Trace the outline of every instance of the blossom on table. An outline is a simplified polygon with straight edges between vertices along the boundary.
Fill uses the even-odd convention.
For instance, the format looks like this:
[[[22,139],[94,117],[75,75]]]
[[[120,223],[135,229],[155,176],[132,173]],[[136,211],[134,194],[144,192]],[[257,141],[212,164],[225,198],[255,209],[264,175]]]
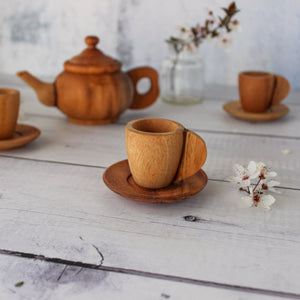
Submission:
[[[271,192],[275,192],[280,193],[274,187],[279,185],[281,183],[271,178],[278,176],[276,172],[272,171],[262,162],[250,161],[246,168],[239,164],[235,164],[233,170],[234,168],[235,175],[230,181],[237,183],[240,187],[240,191],[246,192],[248,195],[241,198],[242,203],[249,207],[253,206],[267,210],[275,203],[276,199],[271,195],[267,193]],[[257,182],[252,182],[255,178]]]
[[[274,188],[274,187],[279,185],[280,183],[280,182],[273,180],[267,181],[269,180],[262,180],[262,188],[263,190],[272,192],[277,193],[282,193]]]
[[[255,162],[254,161],[250,161],[247,168],[244,168],[243,166],[239,164],[235,164],[233,168],[234,171],[236,176],[231,179],[231,181],[237,183],[241,185],[239,186],[245,187],[250,186],[251,182],[251,179],[254,179],[258,177],[259,173],[258,169],[257,171],[257,166]]]
[[[270,171],[267,167],[263,162],[258,162],[257,165],[257,169],[260,173],[259,177],[262,179],[274,177],[278,176],[277,175],[277,173],[273,171]]]
[[[253,187],[252,189],[251,187],[249,196],[245,196],[241,198],[242,201],[244,205],[245,205],[248,207],[256,206],[256,207],[267,210],[270,210],[270,206],[275,203],[276,200],[275,199],[272,195],[261,194],[261,193],[257,191],[253,192]]]

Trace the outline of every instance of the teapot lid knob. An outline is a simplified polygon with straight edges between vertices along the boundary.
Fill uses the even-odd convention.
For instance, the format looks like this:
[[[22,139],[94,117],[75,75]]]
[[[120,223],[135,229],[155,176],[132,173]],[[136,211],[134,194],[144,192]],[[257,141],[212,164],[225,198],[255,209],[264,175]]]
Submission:
[[[99,38],[95,36],[87,36],[85,39],[85,43],[86,43],[89,49],[93,49],[97,47],[96,46],[99,42]]]
[[[65,70],[70,72],[84,74],[93,74],[108,73],[112,73],[121,70],[121,63],[118,61],[106,55],[102,52],[96,47],[99,42],[99,38],[96,36],[86,36],[85,41],[87,48],[82,51],[79,55],[75,56],[64,63]]]

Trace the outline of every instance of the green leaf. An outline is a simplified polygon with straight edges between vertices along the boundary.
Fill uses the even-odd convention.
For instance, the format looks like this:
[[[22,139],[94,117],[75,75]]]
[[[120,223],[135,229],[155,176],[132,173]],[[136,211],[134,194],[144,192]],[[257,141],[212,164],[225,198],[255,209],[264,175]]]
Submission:
[[[21,282],[17,282],[15,285],[15,287],[21,287],[24,283],[24,281],[19,281]]]

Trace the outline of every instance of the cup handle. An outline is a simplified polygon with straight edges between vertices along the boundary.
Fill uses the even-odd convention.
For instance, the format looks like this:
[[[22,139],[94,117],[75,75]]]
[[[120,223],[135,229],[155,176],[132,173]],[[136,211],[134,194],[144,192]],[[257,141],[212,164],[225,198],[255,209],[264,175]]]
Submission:
[[[134,96],[133,101],[130,107],[130,109],[142,109],[147,107],[154,103],[158,97],[159,93],[158,74],[156,70],[150,67],[138,67],[127,72],[133,83],[134,87]],[[149,78],[151,82],[151,86],[149,91],[145,94],[139,94],[137,90],[137,85],[138,81],[143,78]]]
[[[185,129],[185,138],[184,147],[182,155],[181,160],[177,173],[173,182],[177,182],[185,179],[193,175],[201,169],[205,162],[207,157],[207,150],[206,145],[203,139],[199,136],[193,132]]]
[[[275,80],[275,85],[274,89],[273,94],[271,105],[272,106],[278,105],[283,99],[285,99],[288,94],[290,90],[290,85],[287,79],[279,75],[274,74]]]

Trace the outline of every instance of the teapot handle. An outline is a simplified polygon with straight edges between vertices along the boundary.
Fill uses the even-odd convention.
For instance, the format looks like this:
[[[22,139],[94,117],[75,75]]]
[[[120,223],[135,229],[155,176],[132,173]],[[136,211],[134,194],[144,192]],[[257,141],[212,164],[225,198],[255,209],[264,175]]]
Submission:
[[[158,76],[158,74],[156,70],[150,67],[137,67],[139,68],[132,69],[127,72],[133,83],[134,87],[134,96],[133,101],[130,107],[132,109],[142,109],[147,107],[154,103],[158,97],[159,93]],[[143,78],[149,78],[151,82],[151,86],[149,91],[147,93],[143,94],[138,93],[137,89],[137,85],[138,81]]]

